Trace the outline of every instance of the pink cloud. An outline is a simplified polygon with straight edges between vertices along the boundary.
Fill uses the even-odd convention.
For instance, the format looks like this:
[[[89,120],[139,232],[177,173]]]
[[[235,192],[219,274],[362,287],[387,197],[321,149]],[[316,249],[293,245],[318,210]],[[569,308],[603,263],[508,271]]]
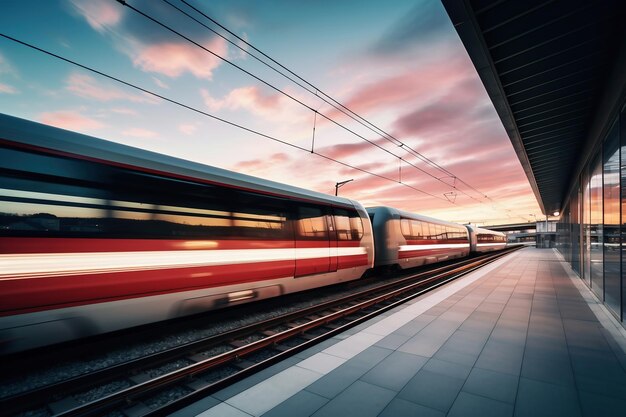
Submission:
[[[106,85],[99,84],[97,80],[89,75],[75,73],[70,75],[66,82],[66,89],[78,96],[106,102],[106,101],[123,100],[138,103],[156,103],[158,99],[144,94],[133,94],[117,88]]]
[[[284,153],[276,153],[271,155],[267,158],[243,161],[235,165],[235,171],[243,170],[249,172],[257,171],[266,169],[281,164],[287,163],[291,159]]]
[[[258,113],[267,113],[276,110],[279,106],[282,98],[277,94],[267,94],[261,91],[259,87],[253,86],[248,87],[243,87],[235,89],[230,92],[222,99],[214,99],[207,90],[201,90],[201,94],[206,106],[213,111],[218,111],[225,108],[230,110],[243,109]]]
[[[136,110],[128,108],[123,108],[119,107],[121,108],[112,108],[110,111],[114,113],[128,115],[137,115],[138,113]]]
[[[0,83],[0,93],[9,94],[17,94],[18,92],[19,91],[15,88],[11,86],[6,84]]]
[[[443,88],[456,83],[460,80],[466,78],[471,72],[472,68],[468,66],[466,59],[447,56],[435,62],[427,63],[421,62],[410,68],[405,69],[405,71],[386,78],[375,80],[364,86],[360,86],[353,94],[342,102],[345,106],[358,113],[363,113],[374,110],[391,107],[400,108],[407,103],[415,103],[419,99],[430,98]],[[337,116],[336,110],[332,115]]]
[[[158,86],[163,89],[168,89],[170,88],[169,85],[168,85],[159,79],[155,77],[152,77],[152,79],[155,83]]]
[[[76,0],[71,0],[70,3],[79,14],[83,16],[91,27],[95,30],[102,33],[108,27],[117,25],[120,21],[122,17],[122,7],[119,5],[107,0],[92,0],[88,1]]]
[[[199,78],[212,79],[213,71],[223,62],[218,58],[190,43],[163,42],[154,44],[141,46],[135,51],[136,55],[132,57],[134,65],[145,71],[159,73],[174,78],[188,72]],[[206,42],[204,46],[216,54],[226,58],[227,52],[227,42],[218,36]]]
[[[49,112],[43,113],[39,116],[39,120],[43,123],[65,129],[78,131],[91,130],[96,130],[104,127],[104,124],[96,120],[83,115],[75,111],[58,111],[56,112]]]
[[[157,137],[158,133],[155,132],[147,129],[141,128],[132,128],[125,130],[121,133],[127,136],[142,138],[150,138]]]
[[[196,124],[181,124],[178,126],[178,130],[182,133],[187,135],[191,135],[197,131],[198,127]]]

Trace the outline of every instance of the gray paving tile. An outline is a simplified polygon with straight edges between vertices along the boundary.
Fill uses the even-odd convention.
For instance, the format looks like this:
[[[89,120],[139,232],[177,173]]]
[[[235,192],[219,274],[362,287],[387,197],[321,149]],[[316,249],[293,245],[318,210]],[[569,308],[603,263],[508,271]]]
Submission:
[[[170,414],[170,417],[182,417],[195,416],[215,406],[221,402],[221,401],[213,397],[208,396],[182,409]]]
[[[451,347],[461,352],[478,355],[482,350],[489,337],[489,333],[465,331],[459,328],[458,330],[454,332],[450,338],[445,343],[442,347]]]
[[[382,411],[395,396],[395,392],[387,389],[366,383],[362,381],[357,381],[336,397],[330,401],[315,413],[312,415],[315,417],[357,416],[362,417],[375,417]]]
[[[448,417],[507,417],[513,415],[513,405],[488,398],[471,394],[465,392],[461,392],[453,404],[447,416]]]
[[[542,358],[557,358],[568,357],[569,351],[565,339],[558,337],[528,335],[527,337],[524,355],[526,356]]]
[[[577,417],[582,415],[576,390],[574,389],[533,380],[525,378],[520,378],[516,403],[515,404],[515,417]]]
[[[507,403],[514,404],[518,387],[518,377],[511,375],[492,371],[478,368],[473,368],[462,389],[462,391],[490,398]]]
[[[205,411],[197,415],[197,417],[251,417],[251,414],[246,413],[226,403],[221,403],[216,406]]]
[[[607,417],[623,417],[626,413],[626,400],[619,398],[606,396],[595,393],[581,391],[580,394],[580,399],[584,416],[594,417],[598,416]]]
[[[310,357],[337,343],[342,339],[334,337],[325,340],[321,342],[294,355],[294,356],[298,358],[305,359]]]
[[[490,313],[482,311],[475,311],[468,317],[458,329],[475,333],[482,333],[489,334],[495,326],[500,314],[495,313]]]
[[[258,416],[270,410],[277,405],[285,401],[318,379],[320,374],[297,366],[293,366],[276,375],[269,378],[230,398],[225,402],[230,405],[253,416]]]
[[[474,353],[470,353],[463,351],[462,346],[451,344],[444,344],[435,354],[433,358],[439,359],[445,361],[469,366],[473,366],[478,358],[479,354],[478,352]]]
[[[429,325],[416,335],[410,339],[397,350],[403,351],[403,352],[415,354],[421,356],[431,357],[457,329],[460,323],[437,319],[429,324]]]
[[[575,376],[577,386],[579,390],[622,399],[626,401],[626,380],[620,383],[603,379],[598,379],[580,375]]]
[[[264,417],[307,417],[314,413],[327,403],[328,399],[304,390],[297,393],[288,399],[264,414],[261,415]]]
[[[509,344],[519,346],[524,346],[526,341],[526,326],[515,325],[510,323],[506,323],[499,321],[498,323],[489,337],[490,340],[493,341],[500,342],[504,344]]]
[[[395,333],[390,334],[374,344],[376,346],[389,349],[394,350],[398,349],[401,345],[407,342],[411,337],[409,336],[405,336],[397,334]]]
[[[326,398],[333,398],[356,381],[373,367],[385,359],[385,358],[393,352],[390,350],[372,346],[333,370],[308,386],[306,390]]]
[[[570,319],[574,320],[596,322],[597,320],[595,316],[586,303],[582,302],[563,302],[559,296],[559,305],[561,314],[564,319]]]
[[[423,367],[424,370],[439,374],[461,379],[466,379],[472,369],[471,366],[440,360],[435,358],[431,358]]]
[[[435,319],[437,318],[437,316],[426,314],[422,314],[401,327],[392,333],[402,336],[408,336],[409,338],[414,336]]]
[[[525,356],[522,365],[521,376],[531,379],[552,383],[553,384],[574,387],[575,385],[574,378],[569,358],[566,354],[558,358],[552,357],[543,357]]]
[[[213,394],[214,397],[222,401],[224,401],[238,394],[280,372],[292,366],[300,361],[300,359],[294,356],[292,356],[270,367],[252,375],[249,377],[235,383]]]
[[[443,412],[404,400],[395,397],[388,405],[378,417],[445,417],[446,414]]]
[[[498,302],[493,301],[489,300],[489,301],[482,303],[478,308],[477,306],[476,312],[480,312],[495,313],[500,314],[504,308],[506,303],[502,301]]]
[[[475,365],[477,367],[494,371],[516,375],[520,374],[524,348],[522,347],[489,340],[480,355]]]
[[[584,376],[604,381],[611,381],[619,383],[626,381],[626,374],[615,356],[611,352],[607,353],[608,352],[587,349],[573,348],[569,349],[571,361],[575,377]]]
[[[425,314],[430,315],[436,316],[440,316],[442,314],[447,311],[448,307],[444,306],[436,305],[435,306],[426,311]]]
[[[424,365],[427,362],[428,358],[401,352],[393,352],[360,378],[363,381],[395,391],[400,391],[405,385]]]
[[[608,351],[610,347],[599,328],[600,323],[596,321],[594,322],[579,320],[564,319],[563,323],[568,345],[570,346],[587,349],[603,350]]]
[[[459,326],[468,318],[471,313],[471,312],[458,311],[455,309],[450,309],[444,313],[443,312],[440,316],[441,319],[446,320],[453,322],[457,322]]]
[[[398,395],[397,397],[409,401],[442,411],[447,412],[456,398],[464,383],[464,379],[454,378],[448,376],[435,373],[429,371],[421,370],[415,377],[410,380]]]

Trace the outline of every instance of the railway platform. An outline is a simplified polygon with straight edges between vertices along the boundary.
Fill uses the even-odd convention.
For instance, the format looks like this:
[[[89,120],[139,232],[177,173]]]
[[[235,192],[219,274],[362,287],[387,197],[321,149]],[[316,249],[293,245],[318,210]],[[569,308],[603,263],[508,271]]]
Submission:
[[[405,416],[552,416],[623,416],[626,409],[626,332],[572,271],[555,250],[526,248],[311,348],[177,412],[175,416],[229,417],[368,416],[400,417]]]

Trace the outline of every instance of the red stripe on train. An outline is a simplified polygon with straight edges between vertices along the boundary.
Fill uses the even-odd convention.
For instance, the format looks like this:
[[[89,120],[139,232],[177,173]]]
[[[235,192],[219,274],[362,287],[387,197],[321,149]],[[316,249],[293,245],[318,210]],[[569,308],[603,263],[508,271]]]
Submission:
[[[449,248],[434,249],[416,250],[398,251],[398,259],[415,258],[419,258],[423,257],[436,256],[448,254],[459,254],[469,252],[469,246],[465,248],[457,248],[453,249]]]
[[[171,293],[268,280],[292,276],[294,272],[295,261],[280,261],[183,268],[76,275],[66,275],[50,277],[16,279],[0,281],[0,316],[47,310]],[[367,255],[340,257],[342,268],[367,265]],[[314,269],[328,271],[328,258],[306,259],[306,266],[311,268],[315,264],[320,266]]]
[[[294,248],[294,240],[243,240],[239,239],[225,240],[209,240],[139,239],[112,239],[90,238],[53,238],[3,237],[0,241],[0,254],[54,253],[116,252],[139,251],[201,250],[213,249],[218,250],[247,249],[273,249]],[[327,242],[311,240],[312,241],[296,241],[297,248],[313,248],[318,247]],[[338,247],[359,247],[361,242],[355,241],[336,241]]]

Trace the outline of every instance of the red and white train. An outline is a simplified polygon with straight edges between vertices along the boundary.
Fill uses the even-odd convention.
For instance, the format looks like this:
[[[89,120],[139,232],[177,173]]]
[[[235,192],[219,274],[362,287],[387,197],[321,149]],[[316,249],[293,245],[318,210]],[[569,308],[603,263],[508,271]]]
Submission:
[[[473,229],[388,208],[370,209],[370,217],[359,202],[314,192],[178,159],[0,114],[0,353],[13,352],[73,339],[360,278],[374,266],[395,265],[404,268],[468,255],[472,251],[501,248],[505,245],[502,234],[481,229],[480,233],[493,237],[488,246],[479,239],[471,246]],[[393,240],[382,235],[393,232]],[[373,214],[374,232],[370,218]]]

